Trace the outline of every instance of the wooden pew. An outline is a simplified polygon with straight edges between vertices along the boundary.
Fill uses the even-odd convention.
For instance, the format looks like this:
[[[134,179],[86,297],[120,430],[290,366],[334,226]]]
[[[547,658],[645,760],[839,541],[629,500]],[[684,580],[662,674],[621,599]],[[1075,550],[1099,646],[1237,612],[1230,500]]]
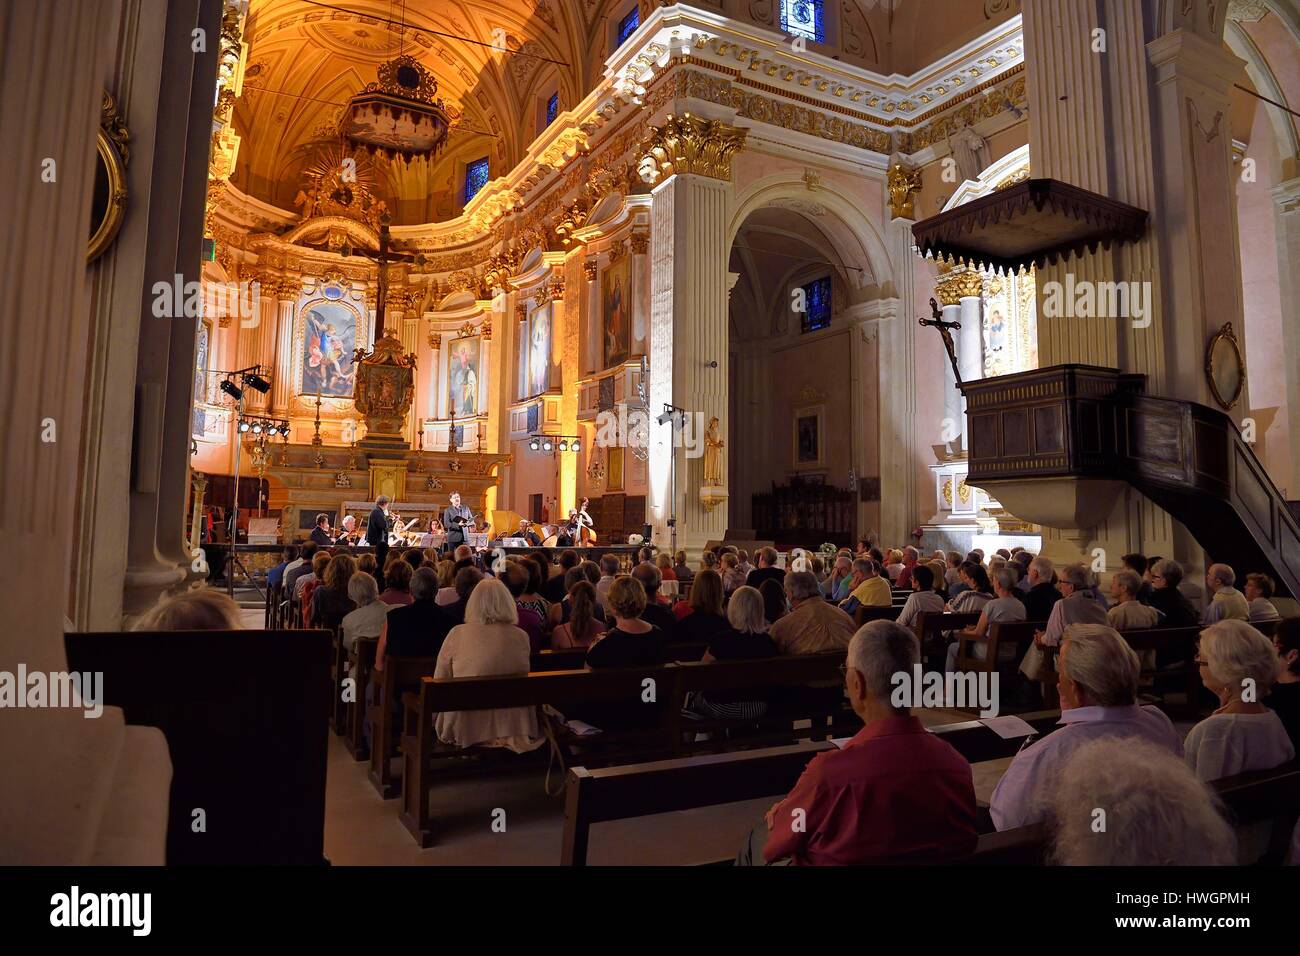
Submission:
[[[348,723],[348,707],[343,694],[344,681],[348,674],[348,655],[343,643],[341,627],[329,630],[331,645],[331,670],[332,698],[330,710],[330,722],[333,732],[340,736],[346,735]]]
[[[398,796],[399,786],[392,772],[392,760],[396,755],[394,745],[399,726],[393,715],[393,709],[402,692],[418,685],[421,677],[432,676],[436,667],[436,659],[429,657],[399,657],[387,656],[383,670],[371,670],[372,702],[369,708],[371,732],[369,780],[384,800]]]
[[[1185,659],[1185,663],[1170,670],[1143,668],[1142,677],[1156,679],[1182,674],[1187,701],[1187,712],[1195,717],[1200,712],[1199,701],[1202,685],[1198,667],[1192,663],[1201,627],[1194,626],[1181,628],[1153,628],[1122,631],[1121,635],[1140,656],[1144,650],[1171,651]],[[1059,652],[1059,646],[1048,646],[1043,648],[1056,667],[1055,659]]]
[[[367,712],[365,701],[365,692],[371,681],[378,643],[378,637],[358,637],[348,655],[348,667],[353,680],[354,699],[347,705],[346,734],[344,738],[345,746],[356,761],[363,762],[369,759],[370,753],[369,741],[365,733],[365,723]]]
[[[169,802],[167,861],[169,865],[321,864],[324,860],[324,820],[328,731],[322,719],[328,705],[330,650],[326,631],[207,631],[68,633],[65,640],[70,670],[102,672],[104,704],[123,707],[127,723],[159,727],[167,738],[173,770]],[[192,830],[195,808],[205,810],[206,833]]]
[[[591,824],[686,809],[739,802],[769,796],[778,799],[790,791],[812,757],[834,746],[828,743],[811,741],[790,746],[674,759],[605,768],[572,767],[566,778],[565,821],[562,842],[561,865],[586,866]],[[1015,755],[1024,738],[1004,739],[976,720],[931,728],[932,732],[949,742],[972,763]],[[1043,712],[1023,716],[1040,732],[1050,730],[1059,720],[1059,712]]]
[[[897,620],[903,606],[902,604],[895,604],[890,607],[876,607],[860,606],[855,610],[854,617],[855,625],[859,627],[872,620]]]
[[[1046,627],[1045,622],[995,622],[990,624],[985,637],[959,636],[955,670],[962,671],[994,673],[1000,671],[999,662],[1001,647],[1012,646],[1018,650],[1015,659],[1017,666],[1022,655],[1032,641],[1034,633]],[[984,644],[987,656],[982,660],[974,656],[974,648]]]
[[[974,613],[922,612],[917,618],[913,628],[920,646],[922,663],[928,669],[942,670],[946,659],[946,643],[941,636],[945,631],[957,631],[977,623],[981,615]],[[936,655],[939,657],[937,667],[933,662]]]

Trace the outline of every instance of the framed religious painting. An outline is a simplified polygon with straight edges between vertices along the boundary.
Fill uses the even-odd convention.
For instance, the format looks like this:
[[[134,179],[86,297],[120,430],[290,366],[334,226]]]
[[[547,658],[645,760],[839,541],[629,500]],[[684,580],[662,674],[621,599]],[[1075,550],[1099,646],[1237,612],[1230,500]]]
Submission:
[[[601,306],[600,313],[603,368],[608,368],[626,361],[629,355],[631,293],[630,272],[630,256],[625,255],[617,261],[609,264],[601,271]]]
[[[452,339],[448,353],[448,414],[455,418],[468,418],[478,415],[479,399],[479,385],[481,378],[481,338],[477,336]]]
[[[341,301],[332,301],[327,298],[306,303],[301,310],[301,342],[298,362],[300,381],[299,394],[306,396],[319,395],[326,398],[349,398],[353,396],[356,372],[354,354],[361,329],[360,315],[354,307]]]
[[[813,470],[825,467],[825,405],[812,405],[796,408],[793,417],[793,463],[795,471]]]

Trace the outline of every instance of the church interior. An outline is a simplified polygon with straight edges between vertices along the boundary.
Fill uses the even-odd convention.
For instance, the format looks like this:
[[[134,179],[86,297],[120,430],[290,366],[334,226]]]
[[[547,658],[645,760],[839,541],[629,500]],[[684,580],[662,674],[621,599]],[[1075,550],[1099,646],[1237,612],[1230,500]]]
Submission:
[[[1289,429],[1300,408],[1300,2],[1280,0],[2,0],[0,11],[0,135],[6,143],[0,271],[0,531],[10,547],[0,659],[0,766],[0,864],[29,865],[637,866],[764,865],[1279,866],[1300,857],[1300,438]]]

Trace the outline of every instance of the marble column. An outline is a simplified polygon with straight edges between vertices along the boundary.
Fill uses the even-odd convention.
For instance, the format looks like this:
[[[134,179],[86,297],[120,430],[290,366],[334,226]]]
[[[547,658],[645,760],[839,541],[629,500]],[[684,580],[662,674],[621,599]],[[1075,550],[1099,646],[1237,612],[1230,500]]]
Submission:
[[[552,355],[549,384],[554,385],[557,364],[560,378],[560,427],[563,434],[578,437],[578,397],[580,326],[578,319],[581,300],[585,297],[584,262],[581,252],[569,256],[563,264],[562,285],[552,285],[551,321]],[[577,506],[579,453],[564,452],[559,454],[558,498],[560,514],[566,515],[569,509]]]
[[[293,350],[295,308],[301,283],[296,279],[285,279],[276,284],[276,315],[275,319],[276,339],[273,385],[271,395],[271,408],[274,414],[285,416],[289,414],[292,395],[295,358]]]
[[[1278,184],[1273,190],[1276,214],[1279,264],[1279,288],[1282,313],[1282,343],[1287,402],[1290,419],[1290,464],[1287,492],[1290,498],[1300,497],[1300,175]]]
[[[879,525],[880,541],[888,543],[905,542],[918,520],[918,467],[913,449],[917,448],[916,389],[914,382],[916,363],[917,308],[913,272],[916,257],[913,247],[911,228],[914,220],[908,216],[893,216],[889,222],[887,239],[895,298],[893,307],[880,314],[877,347],[877,383],[899,382],[900,371],[905,378],[897,387],[881,387],[877,414],[880,482]],[[860,528],[860,533],[872,529]]]
[[[874,300],[849,309],[847,314],[850,355],[850,424],[852,436],[852,468],[859,484],[865,478],[881,477],[884,458],[896,458],[895,450],[883,456],[881,445],[880,408],[889,385],[881,386],[879,339],[884,322],[894,322],[898,314],[898,300],[891,298]],[[864,535],[881,528],[881,501],[863,501],[859,494],[857,505],[857,535]]]

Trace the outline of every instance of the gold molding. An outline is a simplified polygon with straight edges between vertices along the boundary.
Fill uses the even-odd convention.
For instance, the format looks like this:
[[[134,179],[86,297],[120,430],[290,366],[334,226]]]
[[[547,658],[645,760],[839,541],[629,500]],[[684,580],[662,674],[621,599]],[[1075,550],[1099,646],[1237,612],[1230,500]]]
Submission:
[[[96,139],[96,160],[103,170],[106,194],[100,197],[103,209],[102,217],[90,238],[87,250],[87,265],[102,255],[113,242],[124,221],[129,194],[124,171],[129,160],[129,134],[112,95],[103,90],[101,109],[100,127]]]
[[[716,120],[705,119],[686,113],[679,117],[670,113],[662,125],[652,126],[641,147],[642,155],[637,167],[642,179],[649,184],[660,182],[678,174],[700,175],[726,182],[732,181],[732,155],[744,147],[748,131]]]

